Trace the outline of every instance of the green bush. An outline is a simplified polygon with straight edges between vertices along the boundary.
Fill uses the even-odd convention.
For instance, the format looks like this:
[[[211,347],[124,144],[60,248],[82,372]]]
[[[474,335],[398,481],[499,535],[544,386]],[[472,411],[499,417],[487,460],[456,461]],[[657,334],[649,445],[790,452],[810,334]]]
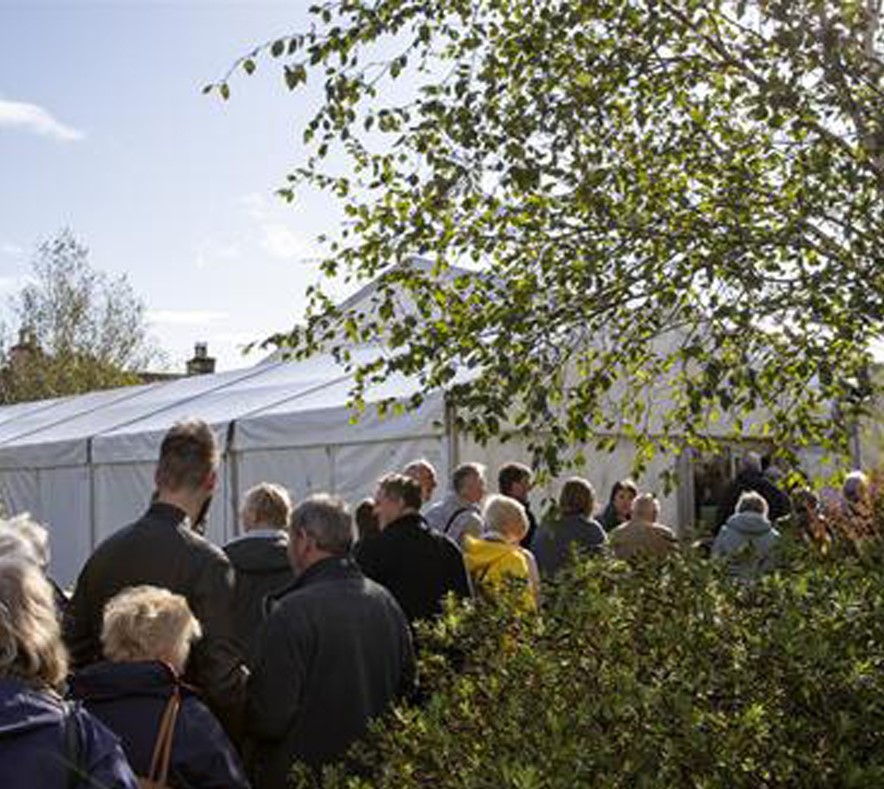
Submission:
[[[636,566],[591,560],[577,563],[546,594],[543,617],[514,617],[492,604],[451,611],[425,636],[428,648],[421,665],[429,696],[420,707],[400,707],[353,750],[346,766],[326,771],[321,783],[328,789],[436,787],[636,787],[883,786],[884,777],[884,549],[869,543],[861,553],[822,562],[796,550],[779,572],[749,586],[732,583],[715,564],[690,556]],[[452,649],[462,650],[459,671],[450,668]]]

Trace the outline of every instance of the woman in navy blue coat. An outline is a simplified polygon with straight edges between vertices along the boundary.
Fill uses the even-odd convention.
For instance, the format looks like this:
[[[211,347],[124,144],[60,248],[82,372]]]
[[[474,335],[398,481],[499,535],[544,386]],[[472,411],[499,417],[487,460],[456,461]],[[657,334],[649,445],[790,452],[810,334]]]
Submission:
[[[5,789],[85,789],[90,786],[111,789],[137,789],[137,781],[127,762],[116,736],[81,707],[65,702],[57,691],[67,672],[67,655],[61,640],[51,587],[35,564],[18,558],[0,558],[0,785]]]
[[[171,698],[177,694],[180,702],[174,729],[167,784],[178,789],[203,789],[248,787],[239,758],[218,721],[193,691],[179,681],[193,641],[200,633],[200,627],[183,597],[157,587],[141,586],[125,590],[111,600],[105,609],[102,642],[107,661],[91,665],[79,672],[72,680],[71,691],[98,718],[120,737],[125,751],[136,773],[146,777],[149,773],[162,717]]]

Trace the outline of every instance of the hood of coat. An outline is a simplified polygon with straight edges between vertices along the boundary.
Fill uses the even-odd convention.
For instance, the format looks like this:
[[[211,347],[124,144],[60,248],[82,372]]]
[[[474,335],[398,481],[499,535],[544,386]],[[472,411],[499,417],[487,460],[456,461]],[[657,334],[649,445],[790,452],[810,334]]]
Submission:
[[[253,535],[248,534],[227,544],[224,549],[229,559],[237,571],[250,574],[274,574],[291,569],[288,554],[288,536],[283,530],[271,535],[265,533]]]
[[[63,706],[61,700],[49,692],[41,692],[17,679],[5,677],[0,680],[0,739],[25,733],[43,727],[57,727],[63,715]]]
[[[79,699],[89,701],[106,701],[135,696],[143,696],[167,699],[171,694],[178,683],[175,673],[167,664],[156,661],[111,662],[105,661],[85,667],[72,678],[70,685],[72,695]]]
[[[744,512],[735,514],[728,519],[726,523],[727,527],[745,535],[759,535],[764,534],[772,530],[771,522],[764,516],[759,513],[753,512]]]
[[[491,565],[508,555],[518,552],[519,546],[506,542],[501,538],[497,538],[486,534],[481,538],[477,538],[470,535],[465,535],[463,545],[464,561],[469,572],[473,573]]]

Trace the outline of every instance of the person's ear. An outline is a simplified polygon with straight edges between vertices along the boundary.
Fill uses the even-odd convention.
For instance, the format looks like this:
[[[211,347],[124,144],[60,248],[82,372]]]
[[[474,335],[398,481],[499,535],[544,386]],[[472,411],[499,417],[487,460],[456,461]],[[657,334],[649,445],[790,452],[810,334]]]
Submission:
[[[203,487],[206,492],[211,493],[215,490],[217,483],[217,470],[213,469],[209,473],[206,477]]]

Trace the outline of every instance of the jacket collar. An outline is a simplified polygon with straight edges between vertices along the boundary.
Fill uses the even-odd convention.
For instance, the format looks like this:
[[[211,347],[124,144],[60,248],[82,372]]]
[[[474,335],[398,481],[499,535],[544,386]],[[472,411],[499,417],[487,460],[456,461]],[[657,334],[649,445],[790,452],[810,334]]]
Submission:
[[[349,556],[332,556],[320,560],[301,573],[290,590],[294,591],[314,584],[338,580],[343,580],[361,576],[361,572],[353,559]]]
[[[147,516],[165,523],[173,524],[177,526],[185,521],[189,521],[187,514],[177,506],[163,502],[152,502],[147,512]]]
[[[410,512],[401,516],[388,524],[383,530],[383,532],[391,531],[403,530],[417,527],[418,528],[428,529],[429,528],[423,515],[419,512]]]

